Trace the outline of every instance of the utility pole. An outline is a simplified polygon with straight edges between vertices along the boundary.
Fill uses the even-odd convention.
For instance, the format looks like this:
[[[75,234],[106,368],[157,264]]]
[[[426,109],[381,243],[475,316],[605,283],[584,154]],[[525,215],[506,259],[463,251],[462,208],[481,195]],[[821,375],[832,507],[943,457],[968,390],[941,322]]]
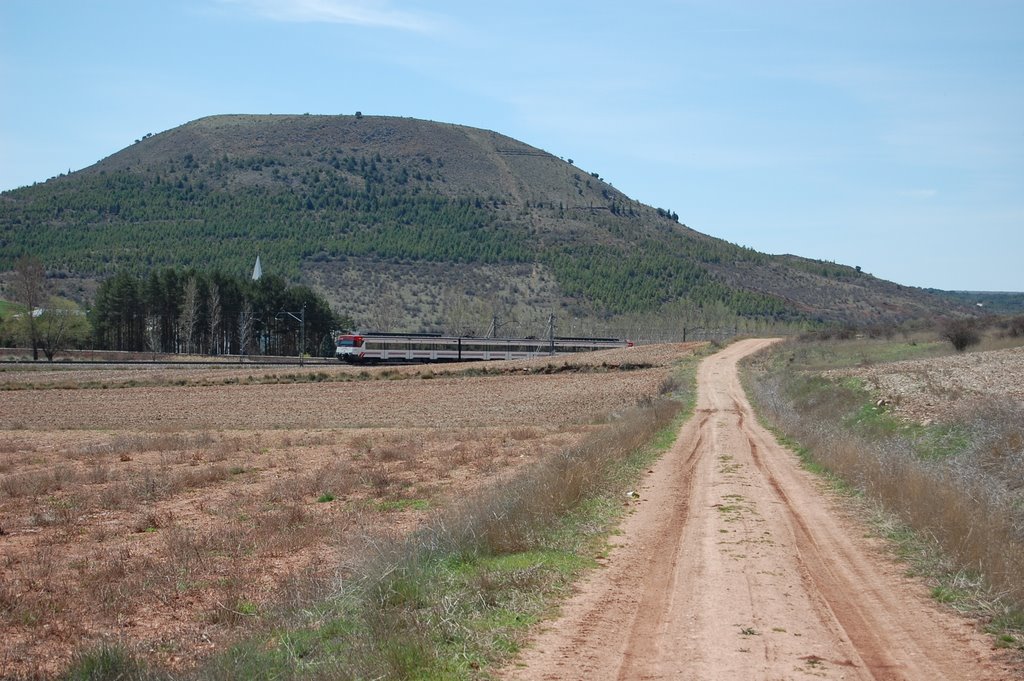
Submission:
[[[553,355],[555,354],[555,347],[554,343],[555,337],[555,316],[552,312],[549,316],[548,325],[549,349],[550,354]]]
[[[485,337],[490,338],[497,338],[501,328],[509,324],[510,321],[500,322],[497,314],[493,314],[491,325]]]
[[[283,313],[300,322],[300,342],[298,350],[299,365],[304,367],[305,334],[305,314],[306,304],[303,303],[299,316],[290,311],[281,310],[276,317],[280,317]]]

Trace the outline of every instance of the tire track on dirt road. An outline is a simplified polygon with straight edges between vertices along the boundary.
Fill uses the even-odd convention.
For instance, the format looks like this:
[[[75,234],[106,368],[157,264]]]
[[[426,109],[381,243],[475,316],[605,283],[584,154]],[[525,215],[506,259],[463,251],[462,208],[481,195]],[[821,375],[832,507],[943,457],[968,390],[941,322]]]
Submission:
[[[634,512],[628,516],[604,566],[589,577],[564,607],[562,616],[537,636],[505,679],[682,679],[686,680],[823,678],[868,680],[1007,679],[1014,673],[970,623],[931,602],[923,586],[901,575],[901,568],[882,556],[877,541],[864,538],[864,529],[842,515],[821,492],[819,480],[800,469],[794,453],[780,446],[756,420],[738,380],[736,365],[741,358],[772,343],[768,339],[738,342],[704,361],[699,370],[696,415],[682,427],[676,442],[647,477]]]

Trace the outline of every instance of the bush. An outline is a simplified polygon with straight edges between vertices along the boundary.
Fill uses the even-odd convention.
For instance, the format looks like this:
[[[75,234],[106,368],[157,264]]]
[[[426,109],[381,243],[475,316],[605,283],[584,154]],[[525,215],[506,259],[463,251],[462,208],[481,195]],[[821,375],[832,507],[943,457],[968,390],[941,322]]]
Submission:
[[[954,319],[944,323],[941,329],[941,337],[949,341],[957,352],[962,352],[971,346],[979,344],[981,337],[976,320],[970,319]]]
[[[1024,315],[1014,317],[1008,320],[1007,325],[1007,335],[1014,338],[1024,336]]]
[[[831,340],[851,340],[857,337],[858,333],[858,329],[854,326],[850,324],[840,326],[834,325],[814,330],[806,331],[799,335],[798,340],[802,342],[808,343]]]

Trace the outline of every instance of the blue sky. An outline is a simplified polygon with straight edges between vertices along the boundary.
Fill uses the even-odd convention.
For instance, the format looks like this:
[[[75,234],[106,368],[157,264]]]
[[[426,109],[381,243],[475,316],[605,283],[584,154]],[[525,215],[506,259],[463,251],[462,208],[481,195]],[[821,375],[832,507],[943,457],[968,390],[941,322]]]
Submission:
[[[1024,291],[1024,1],[724,0],[544,1],[490,2],[451,0],[0,0],[0,189],[14,188],[90,165],[141,138],[207,115],[226,113],[355,113],[406,116],[489,128],[573,161],[645,203],[673,210],[694,229],[762,251],[794,254],[860,266],[867,272],[908,285],[953,289]]]

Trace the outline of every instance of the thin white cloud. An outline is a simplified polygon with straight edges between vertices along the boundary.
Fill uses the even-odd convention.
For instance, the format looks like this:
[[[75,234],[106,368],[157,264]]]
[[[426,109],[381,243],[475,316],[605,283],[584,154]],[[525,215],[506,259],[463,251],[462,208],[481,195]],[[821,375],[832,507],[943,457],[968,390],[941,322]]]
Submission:
[[[376,28],[383,28],[426,33],[438,30],[440,26],[436,20],[424,15],[392,8],[387,0],[220,0],[226,4],[237,6],[254,14],[273,21],[299,23],[334,23]]]

